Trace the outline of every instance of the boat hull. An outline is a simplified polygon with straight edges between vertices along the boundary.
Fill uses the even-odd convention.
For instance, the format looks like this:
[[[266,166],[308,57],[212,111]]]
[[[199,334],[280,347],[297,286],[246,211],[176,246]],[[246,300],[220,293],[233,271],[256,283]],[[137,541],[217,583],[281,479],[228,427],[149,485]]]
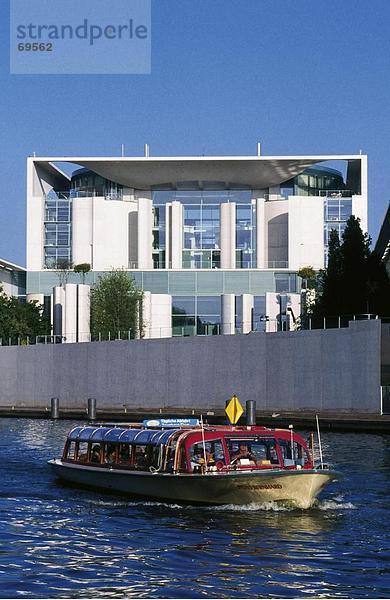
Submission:
[[[275,502],[288,503],[300,508],[309,508],[323,488],[331,481],[337,479],[336,471],[317,470],[277,471],[235,471],[228,473],[217,472],[204,475],[199,474],[167,474],[129,471],[110,468],[95,467],[63,462],[58,459],[48,461],[56,475],[63,480],[78,485],[87,486],[122,493],[133,497],[154,499],[168,502],[215,505]]]

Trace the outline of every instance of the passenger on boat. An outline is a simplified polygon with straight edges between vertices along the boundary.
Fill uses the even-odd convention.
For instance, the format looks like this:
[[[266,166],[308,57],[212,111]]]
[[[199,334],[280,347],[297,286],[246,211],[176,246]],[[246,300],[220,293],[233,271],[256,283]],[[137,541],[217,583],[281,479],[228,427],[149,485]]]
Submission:
[[[100,463],[100,446],[101,445],[97,444],[93,446],[91,452],[91,462],[98,463]]]
[[[242,459],[247,459],[255,463],[256,463],[256,458],[254,454],[250,451],[247,444],[240,444],[238,451],[237,451],[232,455],[231,460],[231,464],[233,464],[241,460]]]

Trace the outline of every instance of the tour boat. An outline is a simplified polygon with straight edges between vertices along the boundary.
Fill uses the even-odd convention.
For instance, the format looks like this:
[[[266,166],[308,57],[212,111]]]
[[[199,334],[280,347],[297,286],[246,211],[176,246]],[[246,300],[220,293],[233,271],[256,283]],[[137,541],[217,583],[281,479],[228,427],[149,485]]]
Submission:
[[[328,483],[337,478],[337,473],[322,463],[316,467],[314,463],[313,452],[302,437],[292,430],[274,429],[258,426],[184,426],[170,428],[129,424],[95,425],[75,426],[68,434],[62,456],[49,461],[56,475],[67,482],[122,493],[135,498],[145,498],[159,501],[179,503],[217,505],[274,502],[287,503],[300,508],[310,508],[317,496]]]

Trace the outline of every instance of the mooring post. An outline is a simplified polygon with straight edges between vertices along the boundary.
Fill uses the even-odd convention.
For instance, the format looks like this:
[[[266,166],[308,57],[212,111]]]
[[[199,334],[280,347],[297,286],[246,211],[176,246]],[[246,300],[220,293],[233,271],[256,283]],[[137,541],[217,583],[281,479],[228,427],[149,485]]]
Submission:
[[[51,418],[54,419],[59,419],[60,415],[59,408],[59,398],[55,397],[54,397],[52,398],[51,399]]]
[[[88,419],[91,420],[95,420],[96,418],[96,398],[88,398],[88,404],[87,409]]]
[[[246,418],[247,426],[252,426],[256,425],[256,401],[254,400],[247,400],[246,403]]]

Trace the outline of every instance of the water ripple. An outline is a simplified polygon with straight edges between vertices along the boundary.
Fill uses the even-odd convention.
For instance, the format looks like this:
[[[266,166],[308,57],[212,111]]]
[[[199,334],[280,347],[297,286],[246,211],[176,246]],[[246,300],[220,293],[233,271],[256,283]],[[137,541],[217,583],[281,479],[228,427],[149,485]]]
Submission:
[[[389,466],[389,436],[345,434],[324,434],[324,448],[327,460],[336,463],[347,477],[327,489],[311,509],[305,511],[270,502],[240,506],[197,507],[166,503],[131,501],[123,497],[71,488],[58,484],[46,466],[46,460],[59,452],[66,430],[70,429],[71,423],[4,419],[0,423],[1,436],[0,489],[0,597],[105,598],[290,598],[298,597],[325,598],[390,598],[390,543],[385,527],[388,520]]]

